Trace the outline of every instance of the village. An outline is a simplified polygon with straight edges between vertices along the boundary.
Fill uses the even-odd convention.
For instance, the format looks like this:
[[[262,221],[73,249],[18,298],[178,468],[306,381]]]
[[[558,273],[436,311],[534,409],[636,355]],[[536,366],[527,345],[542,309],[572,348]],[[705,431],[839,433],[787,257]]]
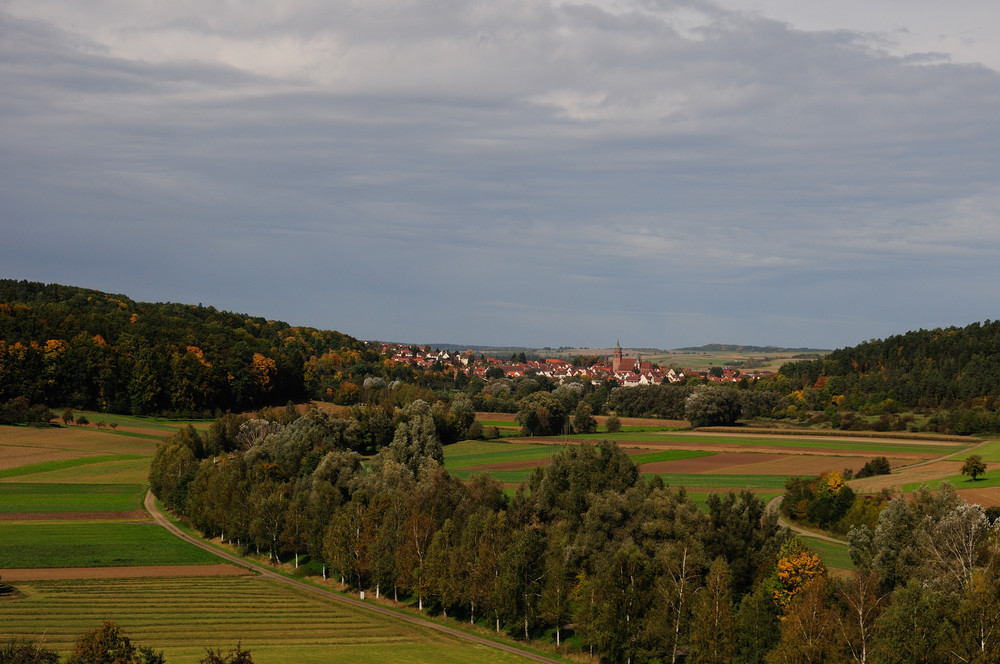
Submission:
[[[759,370],[741,370],[724,366],[709,370],[696,370],[688,368],[664,367],[642,358],[640,354],[626,356],[619,344],[601,360],[587,366],[579,366],[567,360],[553,358],[532,360],[512,358],[502,359],[476,353],[471,349],[461,352],[382,342],[382,353],[397,363],[423,368],[452,369],[456,375],[460,373],[484,379],[505,377],[513,379],[530,374],[543,376],[561,383],[570,380],[590,380],[595,383],[612,380],[625,387],[680,383],[692,378],[717,383],[737,383],[744,379],[752,380],[773,375],[773,371]]]

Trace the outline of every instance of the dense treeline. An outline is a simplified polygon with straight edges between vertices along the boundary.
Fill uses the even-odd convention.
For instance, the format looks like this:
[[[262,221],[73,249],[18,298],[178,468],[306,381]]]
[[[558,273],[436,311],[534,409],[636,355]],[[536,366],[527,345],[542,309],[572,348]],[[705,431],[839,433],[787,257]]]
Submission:
[[[726,594],[744,595],[772,569],[787,535],[752,493],[712,498],[707,516],[683,492],[644,482],[625,453],[611,443],[567,449],[533,476],[525,492],[510,500],[500,484],[483,474],[466,483],[450,476],[441,465],[443,454],[430,405],[418,400],[398,413],[392,442],[363,466],[361,456],[342,445],[339,431],[352,426],[315,409],[288,424],[248,418],[237,426],[233,452],[207,455],[224,428],[233,429],[231,418],[203,439],[190,429],[163,443],[154,458],[150,482],[159,497],[208,535],[220,537],[273,558],[322,560],[328,572],[354,587],[401,599],[409,598],[418,606],[472,621],[480,619],[527,639],[572,623],[578,639],[607,661],[643,660],[661,656],[681,657],[691,630],[694,594],[717,558],[716,575],[726,579]]]
[[[794,388],[818,393],[804,395],[806,399],[829,403],[830,398],[840,396],[844,407],[857,411],[891,412],[895,409],[947,409],[954,412],[953,422],[943,422],[959,433],[971,433],[982,430],[998,430],[997,411],[1000,406],[1000,383],[995,379],[1000,373],[1000,321],[988,321],[964,327],[914,331],[880,340],[872,340],[854,347],[837,350],[819,360],[789,363],[781,367],[781,374],[793,382]]]
[[[443,453],[432,406],[420,400],[395,413],[392,442],[366,462],[349,447],[357,422],[314,411],[284,422],[228,416],[203,438],[190,429],[163,443],[156,454],[150,480],[157,495],[204,532],[275,560],[321,562],[324,572],[359,590],[412,603],[416,608],[480,624],[522,639],[551,638],[591,652],[608,662],[684,661],[697,662],[829,662],[996,661],[1000,654],[1000,587],[995,582],[998,547],[997,529],[981,508],[964,503],[947,484],[937,494],[921,490],[913,504],[886,495],[860,504],[835,473],[791,486],[793,509],[824,523],[852,524],[848,537],[858,571],[847,578],[831,578],[816,555],[777,525],[776,518],[753,493],[713,495],[701,511],[682,490],[643,480],[627,455],[611,443],[567,448],[510,499],[499,483],[483,474],[463,483],[442,468]]]
[[[356,395],[361,389],[349,380],[356,373],[362,377],[379,358],[362,343],[340,333],[299,327],[200,306],[138,303],[123,296],[79,288],[22,281],[0,280],[0,404],[21,396],[33,404],[45,404],[122,413],[142,414],[159,413],[194,414],[224,410],[247,410],[270,404],[315,397],[334,397],[344,389]]]

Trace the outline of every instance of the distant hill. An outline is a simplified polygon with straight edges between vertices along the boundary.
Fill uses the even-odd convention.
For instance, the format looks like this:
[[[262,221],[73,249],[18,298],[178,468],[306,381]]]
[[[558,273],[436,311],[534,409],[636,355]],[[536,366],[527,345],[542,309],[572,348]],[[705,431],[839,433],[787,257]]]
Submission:
[[[721,352],[769,353],[826,353],[831,352],[827,349],[797,348],[790,348],[774,346],[763,346],[723,344],[708,344],[696,347],[686,347],[674,349],[680,351]]]
[[[362,342],[338,332],[290,326],[286,323],[194,305],[136,302],[125,296],[77,287],[0,279],[0,403],[21,396],[34,403],[134,414],[168,413],[201,414],[224,410],[241,411],[306,398],[324,389],[324,379],[357,364],[377,361],[378,356]]]
[[[791,363],[782,366],[781,372],[804,387],[822,384],[827,392],[855,396],[856,401],[874,406],[888,399],[904,407],[953,408],[958,406],[977,407],[995,410],[1000,402],[1000,321],[987,321],[966,326],[913,331],[879,340],[872,340],[853,347],[836,350],[819,360]]]

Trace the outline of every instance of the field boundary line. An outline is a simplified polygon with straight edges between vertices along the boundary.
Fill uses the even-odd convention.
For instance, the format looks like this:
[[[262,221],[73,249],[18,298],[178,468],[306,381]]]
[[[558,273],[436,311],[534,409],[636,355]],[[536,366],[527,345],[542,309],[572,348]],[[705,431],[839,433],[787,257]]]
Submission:
[[[301,590],[307,591],[359,609],[364,610],[426,628],[473,643],[490,647],[545,664],[565,664],[565,660],[558,660],[515,647],[505,643],[494,641],[408,614],[395,611],[304,582],[284,576],[274,571],[230,553],[218,550],[205,542],[186,533],[168,520],[156,504],[155,497],[151,490],[147,490],[144,505],[154,521],[175,536],[217,556],[227,561],[249,569],[268,579],[279,581]]]

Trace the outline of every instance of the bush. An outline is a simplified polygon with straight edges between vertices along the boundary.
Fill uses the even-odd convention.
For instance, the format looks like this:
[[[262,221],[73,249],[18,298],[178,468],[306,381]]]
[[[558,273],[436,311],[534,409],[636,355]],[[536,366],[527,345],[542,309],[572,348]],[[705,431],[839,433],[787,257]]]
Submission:
[[[886,475],[891,473],[890,465],[886,457],[882,456],[869,460],[855,475],[856,478],[861,478],[879,475]]]
[[[606,428],[609,433],[615,433],[620,432],[621,428],[621,423],[620,419],[616,413],[611,413],[606,420]]]
[[[736,390],[728,387],[715,387],[695,393],[688,398],[685,408],[685,416],[694,428],[709,426],[726,426],[735,424],[741,413],[739,395]]]

